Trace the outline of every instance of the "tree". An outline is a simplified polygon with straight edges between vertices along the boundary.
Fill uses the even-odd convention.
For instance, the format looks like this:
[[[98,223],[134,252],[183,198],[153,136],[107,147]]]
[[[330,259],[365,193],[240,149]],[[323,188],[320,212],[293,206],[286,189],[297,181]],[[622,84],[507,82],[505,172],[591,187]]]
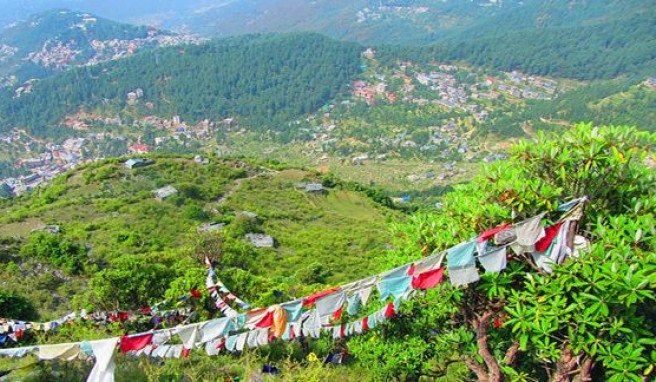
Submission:
[[[13,292],[9,291],[0,290],[0,311],[4,318],[8,318],[22,320],[35,320],[38,316],[35,308],[31,302],[28,299]]]
[[[24,257],[33,257],[40,260],[48,261],[54,265],[62,267],[66,272],[75,274],[81,272],[87,262],[86,248],[79,244],[71,241],[65,238],[60,234],[52,234],[45,232],[36,232],[31,235],[26,243],[21,248],[20,254]]]
[[[567,381],[574,377],[578,381],[590,380],[592,375],[602,375],[611,380],[639,380],[650,373],[656,358],[653,335],[656,330],[653,304],[656,281],[654,215],[656,211],[656,198],[651,191],[656,187],[655,173],[643,163],[647,151],[655,144],[656,137],[629,127],[609,127],[595,128],[584,123],[560,136],[538,135],[538,142],[517,145],[510,160],[487,167],[484,174],[468,184],[458,186],[442,200],[444,206],[439,214],[419,214],[397,227],[398,244],[389,265],[395,265],[444,249],[475,236],[479,232],[502,223],[531,216],[543,211],[555,210],[559,202],[586,195],[591,199],[579,229],[593,243],[590,249],[562,266],[556,266],[552,275],[543,274],[527,256],[509,263],[509,268],[501,274],[482,274],[482,281],[465,289],[443,284],[418,300],[426,309],[413,311],[413,305],[402,308],[401,313],[412,312],[415,321],[431,323],[429,327],[408,325],[395,320],[389,321],[395,338],[416,337],[438,349],[433,357],[464,362],[481,381],[501,381],[506,375],[522,381],[531,378]],[[369,349],[356,346],[356,355],[367,360],[368,351],[386,353],[388,339],[384,335],[368,341]],[[434,362],[433,371],[444,372],[445,364],[431,360],[429,353],[425,362]]]

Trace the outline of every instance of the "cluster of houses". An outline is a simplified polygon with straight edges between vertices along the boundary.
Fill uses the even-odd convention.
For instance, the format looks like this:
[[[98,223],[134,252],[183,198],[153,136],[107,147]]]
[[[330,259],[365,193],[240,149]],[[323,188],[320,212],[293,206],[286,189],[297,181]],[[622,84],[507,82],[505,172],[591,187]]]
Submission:
[[[436,180],[441,181],[456,176],[461,171],[455,162],[447,163],[442,165],[442,172],[436,173],[432,171],[428,171],[418,174],[411,174],[406,177],[407,180],[412,183],[418,182],[424,180]]]
[[[409,61],[404,61],[391,68],[381,71],[372,69],[365,72],[365,79],[353,82],[350,87],[350,97],[337,105],[329,105],[321,118],[311,116],[307,121],[311,126],[299,128],[310,137],[305,152],[321,161],[327,160],[338,151],[342,161],[348,160],[356,166],[372,160],[384,160],[389,156],[398,156],[404,153],[430,154],[432,158],[455,159],[464,154],[471,156],[468,140],[473,130],[472,126],[487,120],[493,108],[502,107],[510,97],[529,99],[549,99],[556,96],[558,85],[555,81],[537,76],[530,76],[514,71],[496,77],[454,65],[434,63],[427,65],[418,65]],[[432,107],[430,112],[434,112],[436,105],[446,111],[455,112],[458,117],[449,118],[440,125],[419,128],[428,132],[429,139],[416,140],[411,131],[402,128],[384,132],[373,137],[364,137],[361,141],[339,126],[339,118],[332,119],[333,113],[346,111],[360,100],[371,106],[398,102],[418,105],[420,110],[424,107]],[[375,58],[376,52],[372,49],[367,49],[361,54],[365,61]],[[502,157],[490,157],[486,160],[503,160]]]
[[[136,50],[146,47],[154,47],[175,46],[185,44],[197,44],[206,40],[194,36],[183,34],[164,34],[155,29],[150,29],[144,38],[124,39],[92,40],[87,47],[80,46],[77,41],[60,41],[54,38],[47,43],[38,51],[30,52],[25,59],[49,68],[62,69],[75,65],[92,65],[111,60],[119,59],[133,54]],[[88,14],[78,13],[79,21],[70,28],[78,28],[88,32],[97,22],[96,18]],[[85,50],[90,48],[93,52],[92,57],[87,59]],[[7,51],[12,51],[10,46]]]
[[[450,110],[454,109],[471,114],[478,120],[485,120],[489,113],[478,104],[484,100],[497,100],[503,94],[517,98],[536,99],[551,99],[557,91],[557,82],[537,76],[528,76],[516,71],[504,74],[506,78],[497,78],[490,76],[483,76],[452,65],[441,64],[429,71],[421,71],[411,62],[403,62],[397,67],[393,69],[392,79],[402,80],[403,84],[400,88],[389,90],[390,86],[384,75],[378,74],[373,76],[372,81],[357,81],[352,84],[351,91],[355,98],[364,99],[367,104],[372,105],[377,101],[386,100],[392,103],[396,102],[399,96],[402,102],[410,102],[423,106],[431,104],[441,105]],[[363,57],[373,57],[375,52],[368,50],[363,53]],[[421,90],[421,96],[416,96],[417,90]]]
[[[150,145],[122,135],[105,132],[98,133],[89,131],[94,122],[122,124],[120,118],[103,118],[84,112],[77,112],[66,117],[63,122],[67,126],[81,132],[83,136],[68,139],[60,144],[34,140],[23,130],[17,129],[8,134],[0,136],[0,146],[4,145],[11,146],[5,149],[19,155],[20,159],[16,160],[13,168],[22,175],[0,179],[0,186],[11,190],[10,194],[17,196],[38,186],[64,172],[70,170],[80,164],[92,162],[103,158],[103,147],[117,145],[123,148],[112,155],[130,154],[135,155],[146,154],[158,149],[188,141],[211,139],[217,128],[228,129],[232,127],[233,119],[229,118],[217,123],[204,120],[196,124],[185,123],[178,115],[168,119],[150,116],[137,121],[136,126],[162,129],[162,136],[156,137]],[[143,96],[141,89],[136,89],[128,94],[128,98],[133,97],[137,100]],[[208,164],[207,158],[197,157],[197,163]]]
[[[228,131],[233,131],[234,125],[234,118],[226,118],[220,121],[211,121],[207,119],[202,120],[194,124],[184,121],[179,115],[175,115],[170,118],[164,118],[152,115],[144,116],[133,121],[131,125],[126,125],[120,116],[112,117],[102,117],[87,113],[81,112],[69,115],[65,118],[64,123],[71,128],[79,130],[87,130],[96,125],[109,125],[130,127],[134,129],[153,129],[157,130],[157,135],[152,143],[155,146],[163,146],[170,142],[185,140],[209,140],[220,130]],[[143,102],[147,109],[153,109],[155,105],[145,100],[143,89],[138,88],[125,94],[127,104],[134,105]],[[141,152],[134,152],[138,154]]]
[[[72,138],[65,140],[62,144],[44,143],[37,143],[30,138],[21,130],[16,130],[11,133],[0,137],[0,145],[8,145],[13,152],[22,152],[29,154],[15,161],[14,168],[23,173],[18,176],[5,178],[0,180],[0,185],[11,190],[11,194],[17,196],[31,190],[81,163],[88,163],[96,160],[96,158],[87,157],[87,151],[88,138]]]

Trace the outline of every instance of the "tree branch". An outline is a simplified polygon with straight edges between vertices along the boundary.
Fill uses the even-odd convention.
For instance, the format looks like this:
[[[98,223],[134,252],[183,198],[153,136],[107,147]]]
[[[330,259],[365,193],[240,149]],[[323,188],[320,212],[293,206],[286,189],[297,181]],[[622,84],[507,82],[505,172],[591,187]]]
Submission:
[[[504,363],[505,365],[513,367],[517,359],[518,353],[519,355],[520,346],[518,341],[514,341],[510,347],[508,349],[505,356]]]
[[[478,353],[483,359],[489,372],[488,381],[491,382],[500,382],[502,378],[501,370],[497,360],[491,353],[488,346],[488,330],[491,319],[497,314],[497,309],[487,311],[474,322],[474,328],[477,334]]]
[[[578,371],[578,373],[574,379],[574,382],[588,382],[592,381],[591,373],[594,363],[591,357],[586,356],[582,365]]]
[[[488,382],[488,376],[482,365],[477,362],[474,358],[469,357],[465,357],[465,362],[471,371],[475,373],[479,381],[480,382]]]
[[[570,382],[570,374],[572,370],[573,370],[577,363],[577,358],[571,349],[566,348],[561,351],[561,358],[557,361],[556,366],[556,370],[550,382]]]

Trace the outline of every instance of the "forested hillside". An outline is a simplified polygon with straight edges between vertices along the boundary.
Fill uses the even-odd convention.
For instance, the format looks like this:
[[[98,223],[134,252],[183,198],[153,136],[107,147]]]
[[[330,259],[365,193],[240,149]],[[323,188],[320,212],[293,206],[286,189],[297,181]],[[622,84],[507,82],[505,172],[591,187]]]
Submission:
[[[656,26],[653,21],[656,17],[656,10],[653,8],[630,17],[587,25],[556,28],[528,28],[524,30],[494,34],[445,45],[445,57],[458,60],[465,60],[473,64],[492,67],[502,70],[520,70],[536,74],[587,80],[612,78],[629,73],[649,74],[656,65]]]
[[[162,116],[180,115],[183,119],[191,122],[206,119],[214,120],[232,117],[242,117],[252,122],[251,126],[266,129],[275,126],[275,121],[286,121],[303,114],[313,112],[340,92],[359,70],[360,47],[356,44],[339,42],[314,34],[292,34],[272,36],[251,36],[220,40],[198,46],[186,46],[141,53],[127,59],[73,70],[35,84],[31,93],[15,99],[8,90],[2,96],[0,110],[2,128],[6,131],[14,127],[24,127],[34,134],[52,136],[66,114],[102,105],[107,110],[119,110],[127,105],[127,93],[140,89],[143,93],[142,101],[137,107]]]
[[[643,12],[616,19],[589,24],[549,28],[528,28],[520,30],[502,31],[491,31],[475,37],[471,36],[421,47],[401,46],[379,47],[380,59],[388,62],[405,58],[425,61],[436,57],[443,60],[460,60],[473,64],[506,71],[519,70],[533,74],[585,80],[609,79],[624,75],[638,74],[644,77],[650,75],[656,61],[656,27],[653,22],[656,15],[656,10],[648,9]]]

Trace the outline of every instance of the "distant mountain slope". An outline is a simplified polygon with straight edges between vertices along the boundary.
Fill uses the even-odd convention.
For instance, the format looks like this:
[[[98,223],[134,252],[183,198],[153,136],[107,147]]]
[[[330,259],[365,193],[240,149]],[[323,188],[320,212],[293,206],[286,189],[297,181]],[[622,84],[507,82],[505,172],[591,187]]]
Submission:
[[[37,14],[0,32],[0,78],[3,85],[15,85],[32,78],[42,78],[57,71],[77,66],[97,63],[118,58],[126,57],[140,50],[153,48],[158,46],[173,45],[183,42],[189,42],[188,36],[175,36],[170,33],[153,28],[119,23],[98,17],[91,14],[61,9],[57,9]]]
[[[210,36],[223,36],[267,32],[314,31],[335,37],[369,44],[392,43],[404,43],[423,44],[455,38],[461,40],[526,29],[544,29],[588,25],[608,21],[648,9],[653,3],[648,0],[503,0],[350,0],[165,0],[143,0],[138,2],[125,0],[34,0],[27,2],[0,0],[0,9],[6,10],[0,17],[0,23],[18,20],[32,13],[55,7],[65,7],[97,14],[107,18],[140,24],[157,25],[171,29],[204,33]]]
[[[586,25],[551,28],[535,28],[501,33],[482,38],[473,39],[444,44],[444,55],[450,59],[465,60],[471,63],[506,70],[521,70],[535,74],[582,79],[612,78],[627,73],[653,73],[656,64],[656,9],[635,13],[629,16]]]
[[[104,103],[120,108],[128,106],[127,93],[140,89],[143,95],[136,108],[148,107],[149,112],[168,117],[179,115],[188,121],[215,120],[230,117],[248,117],[252,126],[264,129],[273,127],[272,119],[280,118],[286,123],[292,118],[315,111],[344,89],[354,75],[359,72],[361,47],[357,44],[340,42],[315,34],[291,34],[268,36],[252,36],[222,40],[202,45],[145,52],[127,59],[66,72],[34,84],[30,93],[17,98],[7,91],[0,98],[0,123],[4,130],[14,127],[26,127],[34,133],[41,135],[52,133],[44,126],[58,126],[65,115],[77,111],[81,106],[94,107]]]
[[[210,35],[229,35],[258,32],[303,31],[316,31],[333,37],[366,43],[417,43],[426,42],[437,37],[442,39],[451,33],[462,29],[478,20],[495,15],[503,9],[516,7],[521,2],[512,0],[503,3],[486,0],[471,1],[449,0],[421,0],[417,1],[397,0],[374,1],[370,0],[319,0],[310,2],[297,0],[242,0],[225,2],[200,8],[188,16],[184,22],[191,28]]]
[[[507,71],[518,70],[533,74],[585,80],[610,79],[618,76],[636,74],[641,78],[651,75],[656,64],[656,13],[656,9],[644,9],[606,20],[584,23],[579,26],[561,26],[550,28],[535,28],[519,29],[501,33],[489,34],[482,38],[466,37],[455,37],[446,41],[424,46],[380,45],[377,50],[379,59],[390,64],[400,59],[407,59],[426,62],[431,60],[464,61],[471,64]]]
[[[543,30],[559,28],[589,26],[599,24],[603,24],[613,20],[623,19],[649,11],[652,7],[652,2],[644,0],[603,0],[599,1],[579,0],[528,0],[523,2],[521,6],[503,8],[489,17],[478,20],[451,37],[460,40],[466,40],[489,37],[494,35],[517,31]]]

